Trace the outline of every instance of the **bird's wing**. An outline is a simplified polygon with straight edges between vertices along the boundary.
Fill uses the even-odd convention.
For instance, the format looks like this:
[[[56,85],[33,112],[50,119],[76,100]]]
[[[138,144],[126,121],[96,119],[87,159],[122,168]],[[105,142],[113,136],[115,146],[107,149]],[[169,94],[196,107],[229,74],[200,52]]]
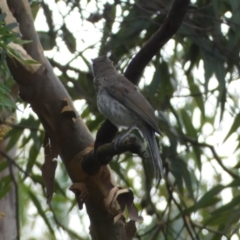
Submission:
[[[152,107],[148,102],[144,96],[139,92],[137,87],[133,84],[126,78],[119,74],[117,75],[113,75],[104,77],[105,81],[104,87],[110,95],[124,105],[125,107],[134,112],[145,122],[151,126],[154,130],[160,134],[161,134],[157,124],[157,120],[154,114],[154,111]]]

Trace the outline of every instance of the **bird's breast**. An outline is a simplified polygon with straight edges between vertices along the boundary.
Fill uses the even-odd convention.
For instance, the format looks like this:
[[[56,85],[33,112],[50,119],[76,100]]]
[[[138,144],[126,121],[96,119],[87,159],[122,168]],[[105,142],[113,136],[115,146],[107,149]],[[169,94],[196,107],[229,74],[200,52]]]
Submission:
[[[97,102],[99,111],[115,125],[119,127],[121,126],[126,127],[133,126],[131,125],[135,124],[138,119],[136,115],[128,110],[125,106],[111,96],[104,90],[100,92],[99,93],[97,97]]]

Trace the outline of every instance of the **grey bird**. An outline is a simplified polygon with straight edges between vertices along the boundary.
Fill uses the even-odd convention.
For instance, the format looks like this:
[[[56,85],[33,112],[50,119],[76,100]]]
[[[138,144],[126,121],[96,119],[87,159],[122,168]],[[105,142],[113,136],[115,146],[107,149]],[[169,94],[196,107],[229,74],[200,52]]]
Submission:
[[[163,175],[163,170],[162,161],[155,136],[155,132],[161,134],[157,124],[157,120],[152,107],[143,95],[139,91],[137,87],[122,75],[118,73],[112,62],[105,56],[101,56],[92,60],[93,68],[94,82],[97,94],[97,103],[99,111],[117,127],[128,127],[126,132],[115,140],[115,143],[120,141],[130,133],[136,127],[142,134],[149,146],[151,157],[154,167],[155,178],[159,180]]]

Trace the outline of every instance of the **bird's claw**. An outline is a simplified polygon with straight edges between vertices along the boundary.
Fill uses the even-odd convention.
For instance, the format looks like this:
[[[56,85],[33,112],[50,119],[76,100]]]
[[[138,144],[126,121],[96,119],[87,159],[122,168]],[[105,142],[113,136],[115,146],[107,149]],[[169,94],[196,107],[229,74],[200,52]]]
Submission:
[[[124,136],[119,135],[119,136],[116,137],[113,142],[114,146],[114,149],[117,150],[117,147],[119,143],[123,140]]]
[[[122,133],[115,138],[113,142],[114,142],[114,149],[117,150],[117,145],[121,142],[122,142],[123,139],[129,135],[134,128],[136,128],[136,124],[132,125],[132,126],[128,128],[128,130]]]

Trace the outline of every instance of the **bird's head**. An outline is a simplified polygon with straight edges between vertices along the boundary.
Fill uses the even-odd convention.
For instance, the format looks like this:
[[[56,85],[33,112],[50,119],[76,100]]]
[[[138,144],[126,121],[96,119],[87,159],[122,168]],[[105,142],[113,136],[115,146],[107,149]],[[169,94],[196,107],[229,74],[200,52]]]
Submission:
[[[92,64],[93,72],[94,77],[103,77],[109,75],[116,74],[116,70],[111,60],[106,57],[108,56],[100,56],[92,60]]]

